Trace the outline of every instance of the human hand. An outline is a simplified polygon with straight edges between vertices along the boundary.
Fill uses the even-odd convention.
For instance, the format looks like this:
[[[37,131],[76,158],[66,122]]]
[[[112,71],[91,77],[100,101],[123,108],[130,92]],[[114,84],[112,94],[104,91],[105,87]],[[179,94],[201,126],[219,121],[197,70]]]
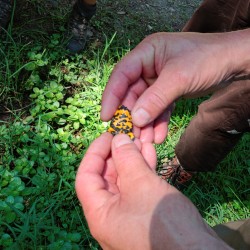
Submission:
[[[123,103],[132,110],[132,116],[135,127],[141,128],[141,134],[136,136],[141,139],[139,140],[160,143],[164,140],[167,134],[167,124],[172,108],[173,103],[180,97],[195,97],[204,95],[228,84],[230,79],[242,74],[249,74],[249,61],[248,50],[250,53],[250,30],[222,33],[205,34],[197,33],[157,33],[150,36],[145,39],[133,50],[118,63],[113,72],[103,94],[101,117],[105,121],[111,118],[119,104]]]
[[[223,242],[219,241],[214,232],[205,224],[197,210],[191,202],[177,190],[156,175],[154,170],[156,163],[156,158],[155,151],[151,143],[140,144],[138,140],[135,143],[130,140],[128,136],[123,134],[112,137],[109,133],[105,133],[95,140],[88,150],[78,170],[76,178],[76,189],[77,195],[82,205],[91,233],[104,249],[145,249],[223,249],[227,249]]]

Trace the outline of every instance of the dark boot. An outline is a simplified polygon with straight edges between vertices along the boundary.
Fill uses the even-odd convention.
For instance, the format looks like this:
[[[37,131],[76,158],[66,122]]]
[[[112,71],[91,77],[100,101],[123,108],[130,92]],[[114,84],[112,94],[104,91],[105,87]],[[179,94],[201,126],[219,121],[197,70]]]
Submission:
[[[77,0],[77,1],[73,7],[73,10],[70,16],[68,26],[68,31],[70,39],[67,48],[72,54],[77,53],[83,50],[85,46],[87,38],[88,25],[89,21],[96,11],[96,5],[88,5],[83,2],[83,0]]]
[[[2,28],[6,29],[11,16],[11,13],[13,5],[13,0],[0,0],[0,33]]]

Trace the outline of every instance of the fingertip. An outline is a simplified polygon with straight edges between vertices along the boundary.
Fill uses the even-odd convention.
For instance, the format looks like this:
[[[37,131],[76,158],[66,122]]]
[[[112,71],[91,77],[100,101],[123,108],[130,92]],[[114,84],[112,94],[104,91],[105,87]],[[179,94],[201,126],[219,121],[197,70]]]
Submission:
[[[102,104],[101,107],[100,117],[102,121],[109,121],[112,117],[115,112],[116,108],[111,108],[110,105],[107,105],[106,102]]]
[[[156,144],[160,144],[164,142],[167,136],[168,132],[167,127],[165,130],[164,128],[161,132],[155,131],[154,142]]]
[[[103,111],[103,108],[100,113],[100,117],[101,121],[108,122],[106,121],[110,121],[109,120],[108,116],[105,111]]]
[[[91,171],[95,171],[95,168],[91,165],[96,165],[92,163],[96,161],[96,159],[100,159],[105,160],[108,156],[110,154],[111,148],[112,135],[108,132],[106,132],[102,134],[91,143],[84,156],[77,171],[77,175],[81,173]]]
[[[154,141],[156,144],[160,144],[163,143],[166,138],[168,134],[168,125],[170,121],[170,117],[172,113],[174,105],[175,104],[171,104],[156,120],[154,126]]]
[[[101,105],[101,110],[100,114],[101,120],[105,121],[109,121],[113,116],[118,107],[121,102],[120,98],[114,94],[118,91],[112,91],[112,85],[111,87],[109,83],[106,87],[106,88],[103,93]]]

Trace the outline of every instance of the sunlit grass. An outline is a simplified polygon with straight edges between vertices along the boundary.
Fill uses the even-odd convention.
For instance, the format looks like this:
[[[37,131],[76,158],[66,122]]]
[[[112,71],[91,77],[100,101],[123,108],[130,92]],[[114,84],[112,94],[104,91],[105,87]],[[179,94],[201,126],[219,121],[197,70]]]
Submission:
[[[75,175],[78,165],[90,143],[107,128],[108,124],[100,120],[100,104],[103,91],[114,66],[142,37],[135,29],[136,20],[125,20],[126,33],[121,34],[117,33],[107,25],[112,19],[111,10],[106,9],[106,14],[94,20],[95,27],[100,28],[100,33],[104,30],[105,35],[101,41],[91,43],[85,52],[76,56],[69,56],[64,49],[65,42],[64,29],[54,19],[55,32],[51,35],[40,29],[34,31],[26,29],[24,24],[19,27],[10,27],[0,41],[0,128],[0,248],[25,249],[98,249],[98,245],[92,237],[86,224],[81,207],[75,195],[74,185]],[[198,174],[184,192],[194,203],[198,208],[205,220],[211,225],[232,220],[241,219],[250,216],[250,206],[249,173],[250,169],[249,148],[249,134],[242,138],[239,144],[218,167],[215,173]],[[163,159],[173,157],[175,146],[186,127],[196,112],[199,104],[203,99],[195,100],[179,100],[170,122],[168,138],[162,145],[156,145],[159,167]],[[30,2],[37,7],[36,0]],[[60,14],[59,19],[67,17]],[[26,20],[25,24],[30,24],[30,20]],[[39,8],[39,13],[45,11]]]

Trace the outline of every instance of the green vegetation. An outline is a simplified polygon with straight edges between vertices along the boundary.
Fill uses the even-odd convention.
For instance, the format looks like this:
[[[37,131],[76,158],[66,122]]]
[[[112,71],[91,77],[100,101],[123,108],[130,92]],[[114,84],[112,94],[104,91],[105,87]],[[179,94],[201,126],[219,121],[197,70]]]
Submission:
[[[6,32],[1,31],[0,50],[0,196],[0,249],[98,249],[98,245],[91,237],[74,190],[74,183],[77,167],[91,141],[107,129],[108,124],[101,121],[99,117],[101,96],[110,74],[116,62],[143,38],[145,32],[135,30],[137,18],[128,19],[124,17],[125,26],[123,32],[115,34],[116,28],[108,26],[112,17],[111,12],[101,6],[102,13],[92,21],[101,36],[101,30],[105,31],[106,39],[92,40],[84,53],[70,57],[65,50],[64,25],[67,19],[67,11],[59,9],[53,13],[49,20],[39,19],[34,29],[30,29],[30,20],[27,12],[23,13],[23,22],[11,24]],[[215,173],[200,174],[195,179],[185,193],[197,206],[207,222],[211,225],[250,216],[250,204],[249,175],[250,171],[249,146],[249,135],[245,135],[235,150],[228,156]],[[180,135],[196,111],[200,100],[183,100],[178,103],[171,120],[169,136],[165,143],[157,147],[159,166],[164,158],[173,156],[174,148]],[[35,9],[42,16],[45,11],[42,5],[36,6],[36,1],[27,1],[29,8]],[[49,23],[54,27],[53,32],[47,32],[43,28]]]

